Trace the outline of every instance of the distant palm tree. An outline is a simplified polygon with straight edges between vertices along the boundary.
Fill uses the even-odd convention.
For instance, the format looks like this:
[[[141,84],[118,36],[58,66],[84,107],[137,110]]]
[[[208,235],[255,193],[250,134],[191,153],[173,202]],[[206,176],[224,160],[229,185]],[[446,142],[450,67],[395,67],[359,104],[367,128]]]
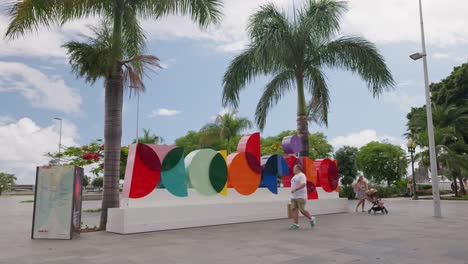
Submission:
[[[468,135],[468,106],[444,105],[433,105],[434,138],[436,146],[437,166],[439,171],[442,167],[447,169],[455,183],[459,181],[461,193],[466,194],[462,181],[462,172],[468,172],[468,143],[464,140]],[[429,167],[429,152],[427,148],[429,141],[427,131],[427,123],[425,107],[413,108],[411,112],[407,115],[408,120],[407,125],[409,133],[406,136],[412,136],[416,139],[416,143],[424,148],[417,156],[422,160],[424,166]]]
[[[222,140],[226,140],[226,149],[230,154],[231,150],[230,145],[232,139],[236,136],[240,135],[240,133],[248,129],[252,128],[252,122],[246,118],[240,117],[237,116],[237,111],[233,111],[217,116],[214,122],[206,125],[201,129],[202,138],[199,140],[203,141],[207,141],[211,138],[218,138]]]
[[[138,143],[145,144],[160,144],[164,142],[164,139],[161,137],[154,134],[151,134],[151,130],[149,129],[143,129],[143,137],[139,137],[138,140]],[[136,139],[132,142],[133,144],[137,143]]]
[[[373,95],[377,97],[385,88],[394,86],[394,80],[381,55],[373,44],[360,37],[336,37],[340,29],[340,18],[347,9],[345,2],[328,0],[310,0],[305,8],[295,13],[293,22],[290,20],[272,4],[263,5],[260,10],[251,17],[248,29],[251,42],[246,50],[233,59],[224,76],[223,106],[231,105],[237,108],[239,103],[239,93],[253,79],[261,75],[273,75],[272,80],[267,84],[256,108],[255,119],[256,123],[260,129],[264,128],[268,111],[287,93],[295,90],[297,94],[297,129],[302,142],[301,156],[308,156],[309,152],[308,133],[308,119],[328,124],[329,92],[324,71],[325,67],[345,69],[358,74],[367,84]],[[306,105],[306,91],[311,98]]]
[[[11,20],[6,33],[6,37],[13,38],[37,30],[42,26],[50,27],[57,24],[61,25],[72,20],[87,17],[98,16],[105,17],[112,25],[109,43],[111,47],[103,61],[87,58],[98,65],[82,65],[83,72],[78,73],[85,76],[89,82],[101,77],[101,72],[105,72],[105,115],[104,136],[105,146],[104,169],[104,188],[100,228],[105,230],[107,222],[107,208],[119,207],[119,170],[122,129],[122,117],[124,82],[129,79],[130,86],[141,81],[141,79],[136,78],[143,70],[145,58],[141,56],[146,38],[139,22],[139,18],[150,19],[158,19],[169,14],[188,15],[201,26],[205,26],[220,19],[221,0],[179,0],[175,1],[159,0],[54,0],[47,1],[30,0],[13,1],[9,9],[9,13]],[[92,55],[100,55],[93,52]]]

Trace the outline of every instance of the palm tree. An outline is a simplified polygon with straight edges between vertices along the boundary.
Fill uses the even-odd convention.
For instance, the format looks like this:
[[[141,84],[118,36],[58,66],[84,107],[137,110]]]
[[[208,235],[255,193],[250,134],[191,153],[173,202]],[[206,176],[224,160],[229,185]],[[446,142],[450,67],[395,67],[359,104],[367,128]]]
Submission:
[[[164,139],[161,137],[154,134],[151,134],[151,130],[149,129],[143,129],[143,137],[139,137],[138,140],[138,143],[147,144],[160,144],[164,142]],[[136,139],[132,142],[133,144],[137,143]]]
[[[226,148],[229,154],[231,151],[231,140],[236,136],[240,135],[240,133],[248,129],[252,128],[252,122],[246,118],[240,117],[237,116],[237,111],[232,111],[227,113],[217,116],[214,122],[206,125],[201,129],[202,139],[201,137],[200,141],[206,141],[212,138],[218,138],[222,140],[226,140]]]
[[[456,185],[457,179],[460,183],[461,193],[466,194],[462,181],[462,172],[468,169],[468,143],[464,140],[468,135],[468,107],[464,106],[446,105],[433,105],[434,136],[436,145],[437,163],[438,169],[444,168],[448,170]],[[408,120],[407,125],[409,131],[408,135],[414,135],[417,144],[423,147],[428,147],[428,142],[427,125],[425,107],[413,108],[411,112],[407,115]],[[418,156],[423,161],[423,165],[429,167],[429,154],[426,148]]]
[[[328,124],[329,91],[324,72],[325,67],[346,69],[361,76],[375,97],[379,95],[385,88],[393,86],[394,80],[383,59],[374,45],[361,37],[336,37],[340,29],[340,19],[347,8],[345,2],[328,0],[312,0],[302,9],[295,13],[293,22],[289,19],[272,4],[263,5],[260,10],[251,17],[248,29],[251,42],[247,49],[233,59],[224,76],[224,85],[222,102],[224,106],[231,105],[237,109],[240,91],[251,81],[260,75],[273,75],[272,80],[267,84],[256,108],[255,119],[256,123],[260,129],[264,128],[268,111],[286,94],[295,88],[297,95],[297,129],[302,142],[301,156],[308,156],[309,149],[308,138],[308,115],[314,113],[319,113],[322,123]],[[306,91],[311,98],[306,105]]]
[[[111,48],[106,55],[108,59],[104,61],[93,61],[99,65],[88,65],[91,75],[85,74],[92,79],[101,77],[100,73],[105,72],[105,120],[104,131],[105,149],[104,172],[104,188],[100,228],[105,230],[107,222],[107,208],[119,207],[119,170],[122,127],[122,114],[124,83],[125,79],[138,82],[134,77],[139,74],[131,74],[128,65],[137,66],[133,70],[141,73],[144,58],[136,58],[143,53],[141,49],[145,39],[144,33],[139,23],[139,18],[157,19],[170,14],[188,15],[201,26],[205,26],[220,19],[221,0],[185,0],[171,1],[149,0],[51,0],[46,2],[34,0],[22,0],[13,2],[9,8],[9,15],[11,19],[5,35],[11,39],[25,34],[31,31],[37,31],[40,26],[50,27],[57,24],[63,24],[72,20],[86,17],[99,16],[107,18],[112,25],[109,43]],[[126,71],[129,78],[124,77]]]

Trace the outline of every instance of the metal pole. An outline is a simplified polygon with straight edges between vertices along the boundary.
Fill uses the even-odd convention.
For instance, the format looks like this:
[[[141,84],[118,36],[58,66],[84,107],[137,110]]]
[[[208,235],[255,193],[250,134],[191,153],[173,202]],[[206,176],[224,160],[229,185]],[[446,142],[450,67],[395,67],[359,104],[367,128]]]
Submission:
[[[136,124],[136,144],[140,143],[139,142],[139,107],[140,95],[138,92],[137,97],[137,107]]]
[[[60,155],[61,151],[61,146],[62,130],[62,118],[56,117],[54,117],[54,120],[56,120],[60,121],[59,139],[58,152]]]
[[[415,176],[414,165],[414,149],[412,149],[411,153],[412,169],[413,188],[413,200],[418,200],[418,197],[416,191],[417,191],[416,184]]]
[[[433,205],[434,213],[434,217],[441,217],[440,194],[439,195],[438,175],[436,159],[435,145],[433,124],[432,115],[432,111],[430,94],[429,85],[428,70],[427,61],[427,55],[425,42],[424,27],[423,21],[422,2],[423,1],[419,0],[420,21],[421,27],[422,52],[423,54],[424,76],[425,86],[426,106],[427,118],[427,122],[429,141],[430,163],[432,183]]]
[[[61,152],[61,145],[62,131],[62,119],[60,119],[60,127],[59,142],[59,155]]]
[[[296,13],[295,4],[295,0],[293,0],[293,12],[294,20],[294,24],[296,24]]]

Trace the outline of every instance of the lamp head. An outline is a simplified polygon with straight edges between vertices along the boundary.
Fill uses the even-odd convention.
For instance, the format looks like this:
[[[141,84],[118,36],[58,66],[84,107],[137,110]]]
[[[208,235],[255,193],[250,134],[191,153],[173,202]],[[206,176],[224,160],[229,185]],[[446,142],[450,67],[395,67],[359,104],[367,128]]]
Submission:
[[[424,57],[425,55],[426,57],[426,54],[418,53],[413,53],[415,54],[411,54],[409,57],[414,60],[418,60]]]
[[[410,150],[410,152],[415,150],[416,146],[416,145],[415,141],[411,138],[409,138],[407,144],[408,150]]]

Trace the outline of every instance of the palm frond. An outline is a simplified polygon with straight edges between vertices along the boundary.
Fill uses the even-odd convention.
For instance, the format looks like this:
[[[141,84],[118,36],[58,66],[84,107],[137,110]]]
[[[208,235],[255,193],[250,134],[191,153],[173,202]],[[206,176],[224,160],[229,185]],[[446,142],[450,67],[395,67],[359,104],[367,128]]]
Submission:
[[[299,35],[308,38],[315,36],[318,38],[323,38],[327,39],[340,31],[340,20],[343,15],[348,9],[346,1],[322,0],[311,0],[306,7],[299,11],[298,26],[297,24]]]
[[[110,76],[112,70],[115,65],[111,59],[112,49],[111,51],[112,41],[112,31],[108,21],[103,21],[100,27],[91,27],[94,37],[87,37],[85,42],[81,42],[73,41],[67,42],[64,46],[67,50],[70,57],[70,63],[74,72],[77,76],[84,77],[89,82],[94,83],[98,78]],[[147,71],[156,68],[161,68],[157,56],[128,53],[126,52],[136,52],[139,50],[144,50],[144,45],[140,44],[135,44],[135,50],[125,49],[124,57],[133,56],[127,60],[118,61],[123,68],[123,79],[125,88],[129,88],[135,93],[146,90],[143,80]],[[130,39],[125,34],[123,39]]]
[[[307,107],[307,112],[309,117],[309,121],[313,121],[318,124],[328,126],[328,111],[330,102],[329,91],[327,83],[326,76],[321,70],[313,67],[308,67],[305,74],[306,82],[307,86],[312,97]]]
[[[23,0],[13,2],[7,6],[8,14],[10,21],[5,35],[9,38],[13,39],[30,31],[36,31],[42,26],[49,27],[62,24],[72,19],[99,15],[101,14],[110,12],[110,7],[113,0],[30,0]]]
[[[78,77],[84,77],[87,82],[94,83],[99,78],[108,76],[110,73],[112,65],[113,65],[109,58],[111,54],[111,30],[106,22],[103,22],[99,28],[93,27],[91,28],[94,33],[94,37],[87,37],[85,42],[70,41],[63,45],[67,50],[69,57],[69,61],[73,71]]]
[[[272,106],[276,104],[282,97],[286,92],[293,88],[293,81],[295,77],[293,72],[289,71],[285,71],[276,75],[266,86],[264,92],[257,105],[255,115],[255,119],[256,123],[260,130],[263,130],[266,122],[266,118],[268,113]]]
[[[252,47],[239,55],[235,57],[229,66],[224,76],[223,81],[222,105],[225,106],[231,105],[235,108],[238,108],[239,96],[240,91],[244,88],[246,84],[254,79],[258,75],[264,72],[261,67],[256,60],[255,55],[255,49]]]
[[[380,94],[386,89],[392,88],[395,84],[394,80],[390,71],[387,67],[384,59],[379,53],[374,44],[360,37],[343,37],[329,43],[322,47],[323,56],[321,58],[321,62],[331,67],[340,67],[359,74],[363,80],[367,82],[368,87],[375,97]]]
[[[122,28],[123,32],[122,37],[123,47],[125,56],[131,58],[140,54],[144,54],[146,45],[146,37],[143,30],[140,25],[138,20],[136,11],[130,6],[126,8],[126,9],[123,15],[122,24]]]
[[[262,63],[269,67],[272,65],[288,65],[293,68],[294,64],[293,56],[295,48],[294,45],[292,28],[285,14],[281,12],[272,4],[268,4],[261,7],[259,11],[250,17],[248,27],[247,29],[252,42],[252,46],[255,47],[257,61]]]
[[[134,93],[145,92],[145,86],[143,80],[143,78],[148,70],[153,70],[153,68],[161,68],[159,61],[160,61],[158,57],[151,55],[138,55],[133,58],[123,63],[124,71],[123,70],[124,82],[124,86],[131,89]]]
[[[222,2],[219,0],[133,0],[132,4],[139,15],[145,18],[152,18],[157,19],[164,16],[173,15],[188,15],[194,21],[198,23],[201,27],[205,27],[212,23],[216,23],[220,21],[222,14]]]

